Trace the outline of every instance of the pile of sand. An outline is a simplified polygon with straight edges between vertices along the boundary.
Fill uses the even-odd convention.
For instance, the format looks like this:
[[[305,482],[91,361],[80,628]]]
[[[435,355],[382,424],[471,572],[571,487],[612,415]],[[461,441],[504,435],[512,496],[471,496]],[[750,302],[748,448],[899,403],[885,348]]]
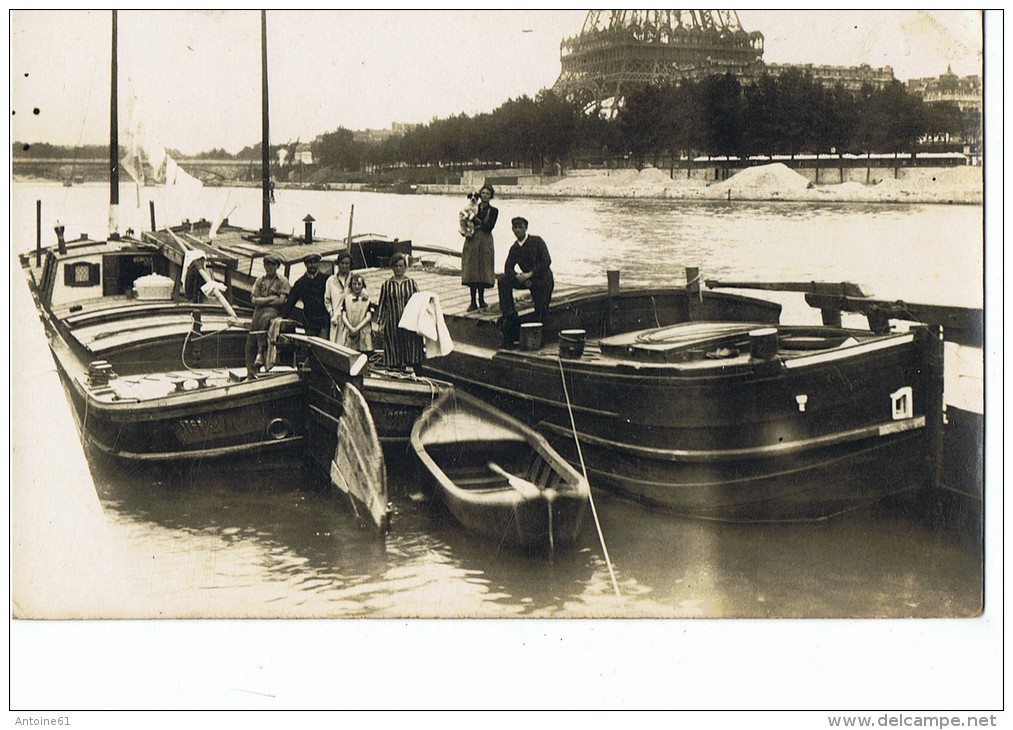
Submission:
[[[808,179],[792,170],[782,163],[771,164],[746,168],[723,182],[716,183],[711,187],[722,190],[747,190],[751,193],[795,193],[811,187]]]
[[[646,167],[640,171],[637,177],[637,184],[643,185],[646,184],[655,184],[665,186],[673,181],[668,173],[653,167]]]

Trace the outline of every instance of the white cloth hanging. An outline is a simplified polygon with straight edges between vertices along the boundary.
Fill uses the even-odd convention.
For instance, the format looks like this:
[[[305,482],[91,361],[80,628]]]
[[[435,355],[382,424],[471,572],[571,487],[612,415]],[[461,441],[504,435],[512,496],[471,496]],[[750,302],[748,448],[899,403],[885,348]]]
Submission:
[[[454,345],[444,319],[438,295],[430,291],[420,291],[411,296],[398,323],[400,328],[416,332],[424,338],[427,358],[438,357],[449,354],[453,349]]]
[[[182,275],[180,278],[180,292],[185,293],[186,282],[190,272],[191,268],[199,262],[206,260],[206,255],[204,251],[197,249],[187,249],[184,254],[182,265]]]

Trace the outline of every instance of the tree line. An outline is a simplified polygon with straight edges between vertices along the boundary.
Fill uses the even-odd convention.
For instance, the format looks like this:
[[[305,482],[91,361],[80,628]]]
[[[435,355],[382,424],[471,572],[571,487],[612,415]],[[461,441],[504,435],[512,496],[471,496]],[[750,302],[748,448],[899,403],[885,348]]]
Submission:
[[[624,162],[636,165],[697,156],[732,156],[849,153],[859,154],[917,152],[927,140],[974,140],[980,135],[980,116],[964,113],[952,102],[925,103],[896,79],[880,89],[869,84],[854,92],[839,84],[826,86],[801,69],[790,69],[778,75],[762,75],[752,84],[743,84],[731,74],[667,84],[637,86],[629,90],[619,111],[609,118],[596,109],[588,113],[549,90],[509,100],[489,114],[450,116],[380,142],[357,142],[351,130],[340,129],[317,138],[313,147],[316,162],[346,171],[403,166],[463,167],[477,162],[538,169],[557,163],[572,167],[579,161]]]

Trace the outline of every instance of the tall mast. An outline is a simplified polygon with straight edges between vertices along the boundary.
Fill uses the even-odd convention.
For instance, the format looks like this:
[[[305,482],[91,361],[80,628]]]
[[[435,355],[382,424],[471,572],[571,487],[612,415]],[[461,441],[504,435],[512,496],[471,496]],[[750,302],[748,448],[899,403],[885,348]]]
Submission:
[[[117,27],[117,11],[112,9],[111,67],[110,131],[109,167],[110,177],[109,239],[119,239],[119,213],[118,208],[119,200],[118,153],[118,62]]]
[[[271,225],[270,199],[271,195],[270,186],[270,154],[269,131],[268,92],[267,40],[266,10],[261,10],[262,62],[262,220],[262,228],[260,232],[260,239],[262,244],[271,244],[273,239]]]

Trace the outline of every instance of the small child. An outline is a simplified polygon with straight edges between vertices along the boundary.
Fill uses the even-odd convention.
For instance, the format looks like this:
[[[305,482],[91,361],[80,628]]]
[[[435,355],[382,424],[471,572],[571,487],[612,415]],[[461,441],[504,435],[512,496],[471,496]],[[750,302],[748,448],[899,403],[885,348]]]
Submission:
[[[473,236],[476,230],[475,219],[478,213],[478,209],[480,197],[478,193],[468,193],[468,205],[459,212],[459,233],[466,238]]]
[[[366,287],[365,280],[362,275],[353,274],[349,282],[350,293],[346,294],[342,302],[341,316],[343,326],[339,337],[338,344],[363,352],[369,352],[373,350],[372,326],[372,317],[368,295],[364,291]]]

